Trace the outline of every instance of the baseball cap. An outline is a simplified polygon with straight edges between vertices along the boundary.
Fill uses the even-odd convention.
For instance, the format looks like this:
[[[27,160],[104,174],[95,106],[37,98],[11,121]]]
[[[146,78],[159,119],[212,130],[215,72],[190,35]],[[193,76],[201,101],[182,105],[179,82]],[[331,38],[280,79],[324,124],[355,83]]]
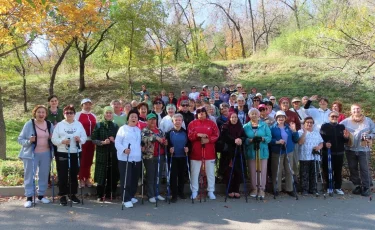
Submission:
[[[81,101],[81,105],[87,103],[87,102],[92,103],[90,99],[88,98],[86,98]]]
[[[148,120],[152,119],[156,119],[157,118],[155,114],[153,113],[151,113],[147,115],[146,119]]]

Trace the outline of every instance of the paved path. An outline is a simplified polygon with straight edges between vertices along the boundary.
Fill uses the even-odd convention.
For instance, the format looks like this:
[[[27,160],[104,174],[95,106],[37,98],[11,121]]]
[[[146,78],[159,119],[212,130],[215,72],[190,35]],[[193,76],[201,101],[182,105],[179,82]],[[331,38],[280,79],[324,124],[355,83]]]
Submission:
[[[119,201],[102,205],[93,200],[86,200],[85,205],[78,205],[63,207],[57,204],[39,204],[34,208],[27,209],[22,207],[24,200],[14,200],[0,204],[0,229],[51,229],[55,230],[62,229],[73,229],[77,230],[86,229],[92,230],[97,229],[180,229],[244,229],[248,230],[263,229],[271,230],[276,229],[305,229],[375,229],[375,201],[369,202],[368,198],[350,195],[329,197],[325,200],[321,197],[317,198],[312,196],[302,197],[297,201],[291,197],[284,195],[275,200],[268,196],[266,201],[257,201],[251,198],[247,204],[244,199],[236,200],[229,200],[225,204],[223,196],[218,196],[218,200],[192,204],[190,200],[180,200],[176,203],[169,205],[162,201],[158,208],[146,201],[144,205],[136,204],[134,208],[122,211]]]

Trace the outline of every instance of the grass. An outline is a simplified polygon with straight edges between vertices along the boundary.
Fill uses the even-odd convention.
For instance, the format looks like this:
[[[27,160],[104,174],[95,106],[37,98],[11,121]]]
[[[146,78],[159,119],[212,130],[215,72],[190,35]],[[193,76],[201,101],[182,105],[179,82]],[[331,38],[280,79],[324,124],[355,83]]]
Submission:
[[[344,103],[344,112],[348,115],[350,104],[354,102],[362,103],[366,116],[375,117],[374,79],[371,72],[358,78],[348,68],[343,71],[332,68],[332,66],[342,66],[345,60],[315,59],[310,59],[303,57],[262,56],[258,55],[250,58],[228,61],[216,61],[212,63],[203,63],[197,64],[183,63],[165,68],[163,83],[160,83],[158,70],[152,71],[146,68],[136,70],[132,79],[133,89],[140,89],[141,84],[146,84],[150,92],[159,92],[163,89],[174,92],[178,97],[180,89],[189,90],[191,85],[199,86],[204,84],[225,86],[231,83],[242,83],[249,93],[251,87],[257,87],[259,92],[264,93],[271,88],[275,97],[287,96],[291,97],[317,94],[328,97],[330,101],[339,100]],[[130,100],[129,87],[124,70],[117,70],[110,73],[111,79],[107,81],[104,72],[93,68],[87,68],[86,79],[86,90],[82,93],[78,93],[78,76],[74,74],[59,74],[56,79],[55,94],[59,96],[60,105],[73,104],[78,106],[81,99],[87,97],[91,98],[94,103],[94,113],[101,114],[101,108],[109,104],[110,100],[121,98]],[[22,105],[23,99],[21,92],[23,80],[19,77],[2,79],[0,75],[4,93],[3,98],[5,106],[4,111],[7,129],[7,161],[0,161],[0,180],[4,175],[4,165],[10,165],[16,168],[23,167],[21,162],[16,160],[21,146],[17,142],[17,138],[26,120],[31,117],[30,112],[24,114]],[[29,109],[38,104],[45,104],[48,96],[49,76],[44,74],[27,76],[28,104]],[[16,184],[20,182],[15,177],[10,184]]]

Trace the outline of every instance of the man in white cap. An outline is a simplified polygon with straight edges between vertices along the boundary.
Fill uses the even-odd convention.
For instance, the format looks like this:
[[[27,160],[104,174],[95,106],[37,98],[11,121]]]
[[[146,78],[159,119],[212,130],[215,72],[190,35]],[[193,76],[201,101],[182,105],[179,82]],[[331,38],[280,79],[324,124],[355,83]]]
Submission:
[[[298,97],[294,97],[291,102],[292,102],[292,108],[288,109],[290,110],[296,113],[297,113],[298,116],[301,123],[302,124],[304,120],[307,116],[307,114],[305,112],[304,108],[302,108],[300,107],[301,103],[301,101]]]

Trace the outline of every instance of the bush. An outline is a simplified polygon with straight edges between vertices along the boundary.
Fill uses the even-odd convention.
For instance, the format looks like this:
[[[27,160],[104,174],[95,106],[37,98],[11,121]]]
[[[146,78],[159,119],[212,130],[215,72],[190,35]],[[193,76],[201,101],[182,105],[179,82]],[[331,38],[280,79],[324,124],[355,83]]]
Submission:
[[[10,185],[12,186],[17,185],[21,185],[23,184],[24,172],[23,162],[21,161],[4,161],[1,163],[0,174],[0,175],[2,183],[1,185]]]

